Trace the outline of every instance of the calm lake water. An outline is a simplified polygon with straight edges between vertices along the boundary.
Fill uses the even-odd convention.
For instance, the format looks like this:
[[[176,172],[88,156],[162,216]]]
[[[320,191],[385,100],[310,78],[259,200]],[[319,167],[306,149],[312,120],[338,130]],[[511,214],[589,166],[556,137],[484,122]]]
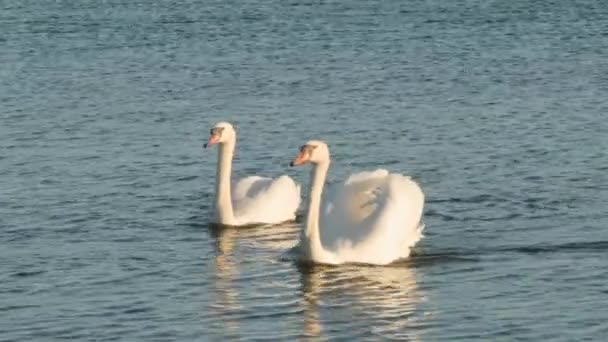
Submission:
[[[475,0],[353,1],[35,1],[5,0],[0,9],[0,341],[92,341],[312,340],[508,341],[515,340],[544,341],[604,340],[608,334],[608,267],[608,175],[608,2],[602,0],[492,1]],[[421,185],[427,197],[425,211],[426,234],[411,259],[386,267],[313,267],[296,264],[287,252],[295,244],[301,223],[236,230],[210,227],[216,152],[201,149],[209,128],[220,119],[234,122],[239,134],[233,176],[288,174],[306,185],[308,169],[286,167],[301,144],[312,137],[327,140],[334,156],[328,183],[338,182],[353,172],[380,167],[412,175]]]

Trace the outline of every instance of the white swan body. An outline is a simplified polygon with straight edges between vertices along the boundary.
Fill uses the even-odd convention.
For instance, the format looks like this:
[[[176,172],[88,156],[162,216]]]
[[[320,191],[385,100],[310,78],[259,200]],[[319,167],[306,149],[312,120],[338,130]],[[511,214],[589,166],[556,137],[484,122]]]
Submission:
[[[305,228],[300,238],[299,249],[302,257],[308,261],[327,264],[358,263],[384,265],[409,256],[411,248],[421,239],[424,226],[421,223],[424,201],[424,194],[418,185],[408,177],[381,169],[353,174],[321,203],[323,188],[330,161],[327,145],[320,141],[313,140],[304,145],[292,165],[300,165],[309,161],[313,164],[309,194],[309,202]]]
[[[211,129],[209,139],[205,147],[219,143],[214,205],[215,215],[214,222],[225,225],[237,226],[253,224],[275,224],[295,219],[295,215],[300,203],[300,187],[289,177],[285,175],[274,179],[257,176],[246,177],[237,182],[232,190],[230,179],[233,155],[236,142],[236,133],[232,125],[226,122],[220,122]]]

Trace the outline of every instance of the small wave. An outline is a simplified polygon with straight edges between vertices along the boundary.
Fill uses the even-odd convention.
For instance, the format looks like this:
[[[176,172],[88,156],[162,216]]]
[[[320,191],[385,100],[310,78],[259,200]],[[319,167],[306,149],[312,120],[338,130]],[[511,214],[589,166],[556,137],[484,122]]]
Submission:
[[[12,274],[13,277],[28,277],[35,276],[46,273],[46,271],[42,270],[38,271],[23,271],[17,272]]]
[[[25,304],[23,305],[11,305],[3,307],[0,307],[0,312],[10,311],[26,309],[39,308],[41,307],[41,305],[29,304]]]
[[[608,250],[608,241],[590,241],[588,242],[574,242],[554,245],[550,244],[541,244],[529,246],[510,248],[504,249],[507,251],[522,252],[520,253],[532,254],[547,253],[565,251],[604,251]]]
[[[479,261],[480,256],[501,253],[512,253],[535,254],[565,252],[603,252],[608,250],[608,241],[584,241],[582,242],[572,242],[560,244],[538,244],[526,246],[515,246],[494,248],[476,249],[448,249],[434,253],[430,253],[420,252],[414,249],[409,259],[406,259],[397,263],[408,264],[412,266],[418,266],[436,263],[451,262],[472,262]]]

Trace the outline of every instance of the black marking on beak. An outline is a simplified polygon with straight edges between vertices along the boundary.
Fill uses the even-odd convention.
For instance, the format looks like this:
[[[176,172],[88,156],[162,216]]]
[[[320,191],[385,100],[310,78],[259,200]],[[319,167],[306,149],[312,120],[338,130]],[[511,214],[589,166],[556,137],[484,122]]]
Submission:
[[[293,167],[294,166],[294,162],[292,160],[289,164],[290,167]]]

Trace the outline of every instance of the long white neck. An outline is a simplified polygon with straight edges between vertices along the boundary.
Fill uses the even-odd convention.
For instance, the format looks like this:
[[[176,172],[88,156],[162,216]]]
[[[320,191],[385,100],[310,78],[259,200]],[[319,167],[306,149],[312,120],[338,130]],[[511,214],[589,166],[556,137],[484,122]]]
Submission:
[[[227,142],[219,144],[218,153],[218,161],[216,173],[215,200],[215,206],[216,218],[219,223],[229,225],[234,224],[234,216],[231,197],[231,169],[236,139],[233,139]]]
[[[324,251],[320,240],[319,229],[319,219],[322,193],[326,177],[330,162],[328,160],[325,162],[315,164],[311,171],[311,181],[309,187],[308,210],[305,228],[301,237],[302,245],[309,257],[316,261],[323,258]]]

